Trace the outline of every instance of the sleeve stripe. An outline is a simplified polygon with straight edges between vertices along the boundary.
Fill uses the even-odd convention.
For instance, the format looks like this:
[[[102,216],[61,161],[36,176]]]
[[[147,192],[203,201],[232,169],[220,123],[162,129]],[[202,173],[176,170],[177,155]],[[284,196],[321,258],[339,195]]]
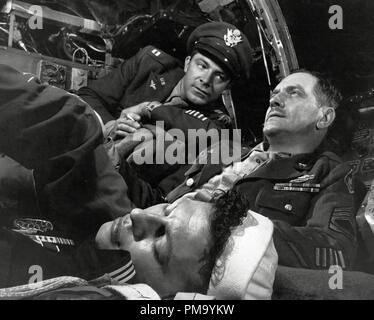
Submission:
[[[320,267],[320,248],[315,248],[315,256],[316,260],[315,263],[316,261],[316,266],[319,267]]]
[[[337,252],[338,251],[334,250],[334,256],[335,264],[337,265],[341,265],[340,261],[339,261]]]
[[[127,277],[123,279],[119,280],[118,279],[119,284],[123,284],[127,283],[130,279],[134,277],[136,273],[134,269],[133,272]]]
[[[326,248],[322,248],[322,267],[326,268],[327,266],[327,250]]]
[[[127,277],[132,273],[135,271],[133,264],[129,269],[125,272],[116,276],[117,277],[112,277],[112,279],[119,281],[120,281],[126,277]]]
[[[332,248],[329,248],[329,266],[331,266],[335,264],[334,261],[334,256]]]
[[[342,268],[345,269],[346,267],[344,258],[343,254],[341,250],[339,250],[338,253],[340,260]]]
[[[132,261],[129,261],[126,265],[120,268],[109,273],[110,276],[113,277],[117,276],[123,272],[123,271],[127,269],[131,266],[132,266]]]

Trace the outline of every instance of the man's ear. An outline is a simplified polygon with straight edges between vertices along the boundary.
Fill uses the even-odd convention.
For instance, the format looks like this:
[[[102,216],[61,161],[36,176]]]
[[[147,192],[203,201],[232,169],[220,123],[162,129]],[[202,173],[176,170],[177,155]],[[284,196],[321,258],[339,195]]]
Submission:
[[[321,107],[321,113],[322,113],[321,117],[318,121],[316,125],[317,129],[325,129],[329,127],[333,122],[334,121],[336,116],[335,109],[331,107]]]
[[[185,59],[184,68],[184,72],[187,72],[187,70],[191,60],[191,56],[187,56]]]

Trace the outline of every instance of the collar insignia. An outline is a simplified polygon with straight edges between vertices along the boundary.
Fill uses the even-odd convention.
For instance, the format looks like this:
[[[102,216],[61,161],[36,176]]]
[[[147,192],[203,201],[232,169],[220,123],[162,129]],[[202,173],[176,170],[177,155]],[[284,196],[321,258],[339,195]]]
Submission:
[[[241,32],[237,29],[233,30],[231,29],[227,29],[227,32],[225,36],[224,34],[224,40],[226,45],[230,47],[234,47],[244,40],[242,40]]]
[[[157,88],[155,83],[152,79],[150,85],[150,87],[154,90],[158,89]]]

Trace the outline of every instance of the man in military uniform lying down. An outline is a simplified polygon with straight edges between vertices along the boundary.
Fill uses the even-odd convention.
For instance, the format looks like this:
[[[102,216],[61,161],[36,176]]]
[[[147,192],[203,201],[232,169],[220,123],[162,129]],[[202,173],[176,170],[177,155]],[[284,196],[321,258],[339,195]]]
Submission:
[[[0,239],[0,287],[8,287],[60,276],[72,276],[90,280],[103,281],[110,285],[139,282],[149,285],[162,297],[172,296],[180,291],[207,293],[208,289],[214,296],[241,298],[248,294],[251,280],[260,281],[267,289],[263,298],[270,298],[277,257],[272,240],[272,225],[269,220],[254,213],[247,216],[248,206],[239,194],[229,193],[208,202],[189,199],[182,199],[172,204],[161,204],[144,210],[140,209],[112,211],[111,200],[122,196],[126,189],[125,183],[110,164],[102,146],[103,132],[99,117],[88,105],[76,96],[50,86],[41,84],[33,75],[20,73],[10,67],[0,65],[0,150],[28,168],[33,168],[37,192],[49,195],[37,216],[28,217],[27,212],[2,212],[0,219],[1,226]],[[232,280],[225,281],[226,273],[215,276],[215,262],[222,257],[226,270],[230,270],[231,250],[238,245],[246,250],[239,249],[240,261],[252,261],[241,267],[249,272],[239,272],[234,286],[229,291],[225,288]],[[108,180],[116,184],[115,194],[100,183],[87,184],[92,178]],[[237,237],[233,238],[236,227],[240,229]],[[236,261],[235,268],[240,267]]]

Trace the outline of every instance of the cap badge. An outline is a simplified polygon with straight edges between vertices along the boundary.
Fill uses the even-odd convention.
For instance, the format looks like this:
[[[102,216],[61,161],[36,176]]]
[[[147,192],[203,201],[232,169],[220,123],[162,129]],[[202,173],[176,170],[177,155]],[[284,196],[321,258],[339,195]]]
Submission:
[[[233,30],[231,29],[227,29],[227,32],[225,36],[224,34],[224,40],[226,45],[230,47],[234,47],[244,40],[242,40],[241,32],[237,29]]]

